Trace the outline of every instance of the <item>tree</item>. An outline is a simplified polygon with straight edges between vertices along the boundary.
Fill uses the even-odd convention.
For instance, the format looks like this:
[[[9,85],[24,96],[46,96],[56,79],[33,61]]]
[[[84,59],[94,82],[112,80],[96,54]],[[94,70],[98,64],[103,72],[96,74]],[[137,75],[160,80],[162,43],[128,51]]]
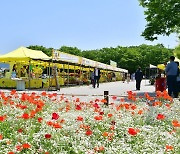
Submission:
[[[176,47],[174,51],[174,52],[178,59],[180,59],[180,45]]]
[[[71,54],[79,56],[81,56],[81,50],[76,47],[75,47],[61,46],[63,47],[59,48],[59,51]]]
[[[180,32],[180,1],[178,0],[138,0],[140,1],[140,5],[145,8],[144,14],[146,15],[146,19],[147,23],[146,27],[143,33],[142,32],[142,36],[144,36],[146,40],[150,40],[152,41],[157,39],[157,35],[165,35],[169,36],[170,34],[176,32],[179,36]]]
[[[49,56],[52,56],[52,52],[53,48],[48,48],[41,46],[35,45],[30,46],[26,47],[33,50],[39,50],[43,52]]]

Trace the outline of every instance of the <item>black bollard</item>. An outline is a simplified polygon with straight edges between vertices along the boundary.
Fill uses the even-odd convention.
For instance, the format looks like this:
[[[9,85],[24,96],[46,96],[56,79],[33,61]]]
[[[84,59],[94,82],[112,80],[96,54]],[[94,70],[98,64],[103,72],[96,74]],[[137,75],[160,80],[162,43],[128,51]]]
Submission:
[[[104,99],[106,100],[105,104],[108,105],[109,103],[109,91],[104,91]]]

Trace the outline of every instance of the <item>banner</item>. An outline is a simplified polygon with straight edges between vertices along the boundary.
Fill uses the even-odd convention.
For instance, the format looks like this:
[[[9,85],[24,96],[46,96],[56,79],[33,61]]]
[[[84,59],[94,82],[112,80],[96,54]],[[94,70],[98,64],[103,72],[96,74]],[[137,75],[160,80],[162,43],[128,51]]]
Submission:
[[[79,58],[80,57],[69,54],[58,51],[54,51],[53,54],[53,59],[55,60],[59,60],[67,62],[79,64]]]

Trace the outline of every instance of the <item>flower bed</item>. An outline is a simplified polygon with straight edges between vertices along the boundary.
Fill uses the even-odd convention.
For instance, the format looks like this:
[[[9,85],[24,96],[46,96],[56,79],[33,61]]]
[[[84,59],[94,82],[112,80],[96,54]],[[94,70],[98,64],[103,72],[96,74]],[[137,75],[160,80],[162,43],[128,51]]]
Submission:
[[[112,97],[113,101],[109,106],[103,104],[107,102],[102,99],[88,100],[85,102],[81,102],[80,99],[75,97],[67,98],[63,95],[57,95],[56,93],[50,94],[43,92],[40,94],[33,93],[29,94],[24,93],[19,95],[14,89],[10,94],[5,94],[1,91],[0,116],[0,149],[1,153],[9,154],[18,153],[39,153],[46,154],[50,153],[54,154],[65,153],[85,153],[89,154],[98,153],[106,153],[110,154],[119,153],[166,153],[180,153],[180,101],[173,101],[172,98],[168,96],[167,92],[157,92],[156,98],[150,96],[146,93],[144,97],[138,97],[132,92],[128,92],[128,97],[119,99],[115,96]]]

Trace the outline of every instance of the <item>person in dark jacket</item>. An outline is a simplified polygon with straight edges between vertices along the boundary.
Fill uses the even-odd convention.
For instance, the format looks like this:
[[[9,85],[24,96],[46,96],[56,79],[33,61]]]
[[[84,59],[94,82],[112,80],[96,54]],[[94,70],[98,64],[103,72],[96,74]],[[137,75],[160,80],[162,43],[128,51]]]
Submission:
[[[95,88],[97,82],[97,88],[99,88],[99,84],[100,74],[100,70],[97,68],[95,68],[94,71],[94,80],[93,87]]]
[[[140,87],[143,76],[143,74],[140,67],[139,67],[135,73],[136,86],[136,90],[140,90]]]

